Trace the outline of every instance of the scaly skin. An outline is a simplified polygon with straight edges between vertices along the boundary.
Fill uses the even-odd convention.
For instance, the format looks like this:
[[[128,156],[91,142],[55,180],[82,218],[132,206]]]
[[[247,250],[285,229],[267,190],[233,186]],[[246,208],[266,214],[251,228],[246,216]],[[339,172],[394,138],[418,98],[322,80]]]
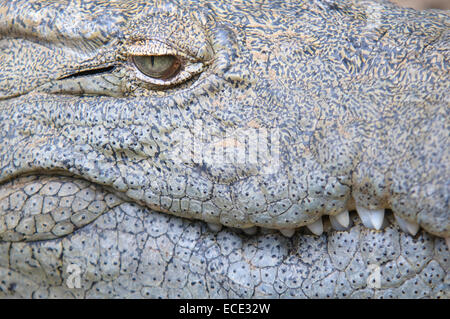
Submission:
[[[316,0],[301,2],[199,1],[131,2],[85,1],[0,1],[0,295],[23,297],[230,297],[449,297],[449,252],[444,239],[450,237],[449,199],[449,126],[448,115],[450,20],[444,12],[404,10],[385,2]],[[135,65],[136,56],[175,55],[182,65],[174,75],[160,80],[144,75]],[[333,230],[328,220],[355,208],[372,212],[390,209],[380,230],[365,228],[354,213],[351,225],[340,231]],[[399,230],[394,215],[423,229],[414,237]],[[74,265],[80,269],[81,288],[67,288]],[[323,219],[324,234],[315,237],[302,225],[311,227]],[[373,219],[363,225],[377,229]],[[228,154],[218,158],[220,148]],[[244,161],[234,154],[247,156]]]

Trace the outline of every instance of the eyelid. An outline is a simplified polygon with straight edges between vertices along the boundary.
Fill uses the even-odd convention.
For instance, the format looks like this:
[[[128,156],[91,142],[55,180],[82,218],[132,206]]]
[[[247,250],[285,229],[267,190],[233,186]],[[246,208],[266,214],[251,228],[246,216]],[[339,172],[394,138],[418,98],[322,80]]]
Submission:
[[[172,55],[178,57],[183,60],[188,61],[195,62],[201,59],[191,52],[182,49],[165,43],[157,40],[136,40],[131,43],[125,46],[125,52],[128,57],[133,56],[152,56]]]
[[[204,70],[207,64],[207,63],[186,50],[179,50],[178,48],[174,48],[162,42],[154,40],[136,40],[130,44],[125,46],[125,53],[137,79],[155,88],[162,88],[179,85],[187,81]],[[164,55],[171,55],[176,57],[180,62],[182,66],[177,74],[173,77],[169,79],[161,79],[149,77],[139,70],[137,66],[134,64],[133,59],[136,56],[162,56]]]

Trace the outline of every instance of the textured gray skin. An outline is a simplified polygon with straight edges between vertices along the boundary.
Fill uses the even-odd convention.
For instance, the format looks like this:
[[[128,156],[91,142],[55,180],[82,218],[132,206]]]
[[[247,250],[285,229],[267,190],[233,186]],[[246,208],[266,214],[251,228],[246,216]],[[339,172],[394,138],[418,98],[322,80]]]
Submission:
[[[449,252],[443,238],[450,237],[448,112],[449,18],[444,13],[404,10],[385,3],[340,1],[270,2],[255,5],[246,1],[166,4],[157,8],[150,2],[106,3],[91,1],[67,3],[0,1],[0,183],[0,295],[7,297],[343,297],[449,297]],[[222,134],[252,128],[280,128],[280,167],[273,173],[265,172],[267,158],[259,158],[256,164],[221,165],[221,161],[175,162],[176,129],[195,130],[194,121],[201,120],[207,132],[200,141],[203,151],[216,144],[229,145],[231,136]],[[404,219],[418,223],[424,230],[414,237],[400,231],[390,213],[382,231],[366,229],[353,214],[353,228],[333,232],[324,216],[325,232],[317,238],[301,227],[292,238],[283,237],[276,229],[295,228],[312,223],[320,217],[355,208],[355,203],[370,209],[389,208]],[[162,84],[146,77],[132,64],[132,55],[171,54],[185,58],[181,74]],[[81,289],[67,288],[70,264],[81,268]],[[70,75],[114,65],[114,69],[102,74]],[[208,229],[204,221],[229,226],[215,233]],[[254,235],[244,235],[240,229],[255,226],[264,226]],[[380,280],[372,281],[380,270]]]

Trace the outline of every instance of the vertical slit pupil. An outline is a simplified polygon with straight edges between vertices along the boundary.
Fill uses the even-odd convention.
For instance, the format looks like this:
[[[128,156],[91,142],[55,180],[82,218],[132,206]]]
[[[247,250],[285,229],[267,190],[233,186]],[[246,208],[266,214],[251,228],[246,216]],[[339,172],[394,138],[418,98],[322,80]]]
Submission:
[[[151,63],[153,67],[154,65],[154,56],[151,56]]]

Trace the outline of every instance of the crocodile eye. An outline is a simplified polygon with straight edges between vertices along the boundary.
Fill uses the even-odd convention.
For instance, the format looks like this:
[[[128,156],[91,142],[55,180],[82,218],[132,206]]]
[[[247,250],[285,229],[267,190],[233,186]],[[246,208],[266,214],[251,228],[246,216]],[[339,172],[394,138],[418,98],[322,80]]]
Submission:
[[[172,55],[153,55],[149,56],[134,56],[133,61],[135,65],[142,73],[151,78],[165,80],[172,78],[177,75],[180,71],[181,67],[181,61],[176,57]]]

